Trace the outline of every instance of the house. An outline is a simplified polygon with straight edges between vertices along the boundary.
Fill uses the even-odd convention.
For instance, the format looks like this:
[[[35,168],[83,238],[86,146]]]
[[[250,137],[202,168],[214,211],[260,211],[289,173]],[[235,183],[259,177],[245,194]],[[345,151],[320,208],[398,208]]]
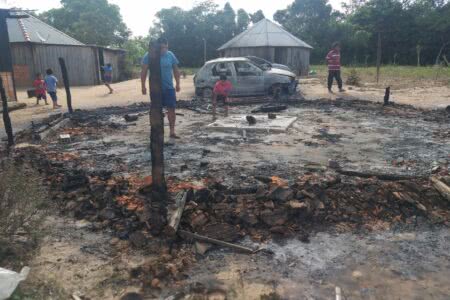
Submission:
[[[57,59],[61,57],[65,59],[71,86],[93,85],[102,83],[102,73],[101,66],[111,63],[115,71],[113,81],[119,81],[123,77],[122,75],[124,64],[125,51],[120,49],[113,49],[92,45],[86,45],[82,43],[31,15],[21,12],[16,12],[11,14],[23,15],[27,18],[7,18],[7,26],[9,38],[13,69],[13,80],[16,87],[30,87],[34,78],[36,73],[45,73],[46,69],[51,68],[57,77],[61,78],[61,70]]]
[[[307,75],[309,70],[310,57],[310,53],[313,48],[303,41],[293,35],[280,26],[267,19],[263,19],[245,31],[235,37],[223,45],[218,50],[222,57],[257,56],[265,59],[274,63],[287,65],[299,75]]]

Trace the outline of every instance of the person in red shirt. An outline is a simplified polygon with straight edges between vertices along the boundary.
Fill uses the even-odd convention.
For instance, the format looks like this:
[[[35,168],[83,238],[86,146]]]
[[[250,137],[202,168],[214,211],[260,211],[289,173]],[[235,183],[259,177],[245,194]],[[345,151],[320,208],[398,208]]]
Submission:
[[[334,44],[333,42],[332,48],[327,55],[326,58],[327,61],[329,74],[328,75],[328,89],[329,93],[332,93],[332,89],[333,79],[335,78],[338,84],[338,87],[340,92],[344,92],[341,76],[341,72],[340,53],[341,47],[339,42],[335,42]]]
[[[225,117],[228,117],[228,96],[232,89],[232,83],[228,80],[227,79],[227,75],[224,74],[220,75],[220,80],[216,82],[216,83],[213,90],[213,97],[212,101],[213,105],[213,118],[216,119],[216,113],[217,101],[223,101],[225,105]]]
[[[45,101],[45,105],[48,105],[46,94],[46,89],[45,82],[42,77],[42,74],[37,72],[36,77],[33,83],[33,87],[35,88],[36,104],[37,106],[39,103],[39,101],[43,99]]]

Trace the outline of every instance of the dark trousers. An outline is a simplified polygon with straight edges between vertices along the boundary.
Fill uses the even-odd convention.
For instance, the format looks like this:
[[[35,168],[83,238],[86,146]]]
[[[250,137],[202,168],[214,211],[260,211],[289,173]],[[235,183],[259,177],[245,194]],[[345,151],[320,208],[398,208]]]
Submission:
[[[341,74],[340,70],[329,70],[328,81],[328,88],[330,91],[333,83],[333,79],[335,78],[338,84],[339,89],[342,89],[343,84],[342,83]]]

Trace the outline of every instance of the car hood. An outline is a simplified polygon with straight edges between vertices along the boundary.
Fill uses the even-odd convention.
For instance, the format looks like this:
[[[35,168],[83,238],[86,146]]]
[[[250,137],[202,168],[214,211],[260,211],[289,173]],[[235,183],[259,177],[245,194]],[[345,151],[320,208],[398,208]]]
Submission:
[[[276,68],[272,68],[269,70],[267,70],[267,73],[273,74],[287,76],[296,78],[295,77],[297,76],[294,73],[286,70]]]
[[[276,63],[272,64],[272,68],[280,69],[285,70],[291,71],[291,70],[288,66],[280,64],[274,64]]]

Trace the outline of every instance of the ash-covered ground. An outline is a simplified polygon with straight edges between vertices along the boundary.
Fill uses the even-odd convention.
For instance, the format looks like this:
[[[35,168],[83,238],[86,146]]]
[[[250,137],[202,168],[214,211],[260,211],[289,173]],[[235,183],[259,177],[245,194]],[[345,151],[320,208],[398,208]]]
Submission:
[[[432,172],[448,181],[450,145],[450,117],[444,110],[428,111],[395,104],[385,107],[373,102],[316,100],[290,103],[288,109],[275,114],[296,117],[297,121],[284,133],[241,131],[216,131],[206,129],[212,118],[204,109],[193,111],[192,103],[184,103],[177,121],[178,140],[165,139],[166,173],[172,196],[185,189],[192,190],[179,228],[215,238],[265,250],[252,255],[238,254],[227,249],[213,248],[201,256],[198,243],[191,250],[191,241],[176,239],[169,242],[169,248],[158,238],[150,235],[144,207],[149,198],[151,168],[148,105],[138,105],[76,112],[67,124],[42,141],[33,144],[25,135],[13,154],[17,162],[30,163],[41,172],[64,217],[86,224],[77,230],[89,230],[96,238],[57,241],[62,245],[87,243],[93,250],[88,254],[114,264],[112,257],[123,256],[124,243],[138,249],[139,260],[127,265],[127,259],[117,260],[123,277],[119,285],[108,283],[104,288],[117,297],[131,286],[150,297],[200,295],[226,296],[230,299],[280,299],[328,299],[334,296],[334,286],[341,286],[347,298],[425,298],[444,299],[448,294],[448,220],[449,204],[428,181]],[[249,115],[258,106],[233,106],[229,113]],[[82,284],[86,296],[98,295],[99,291]],[[127,123],[123,117],[130,113],[138,119]],[[70,134],[70,140],[61,141],[60,134]],[[74,230],[71,225],[58,225],[61,229]],[[103,247],[109,238],[112,249]],[[387,174],[396,180],[382,180]],[[78,268],[67,261],[66,268]]]

